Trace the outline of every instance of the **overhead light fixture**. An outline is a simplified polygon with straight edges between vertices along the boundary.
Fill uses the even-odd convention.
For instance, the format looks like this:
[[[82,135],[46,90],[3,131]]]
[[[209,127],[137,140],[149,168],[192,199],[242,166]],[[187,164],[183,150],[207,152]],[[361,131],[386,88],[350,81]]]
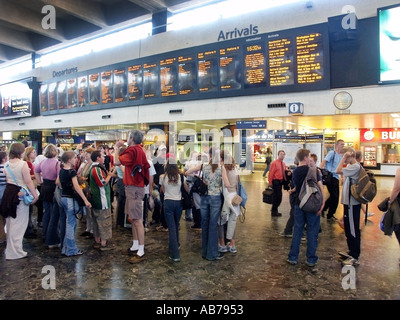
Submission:
[[[269,120],[270,120],[278,122],[283,122],[283,120],[274,118],[270,118]]]
[[[394,118],[400,118],[400,115],[398,114],[392,114],[390,115]]]
[[[288,121],[286,121],[287,124],[296,125],[296,123]]]
[[[212,127],[217,127],[215,125],[203,124],[201,125],[203,126]]]
[[[187,122],[183,121],[181,123],[193,125],[196,125],[196,123],[191,122]]]

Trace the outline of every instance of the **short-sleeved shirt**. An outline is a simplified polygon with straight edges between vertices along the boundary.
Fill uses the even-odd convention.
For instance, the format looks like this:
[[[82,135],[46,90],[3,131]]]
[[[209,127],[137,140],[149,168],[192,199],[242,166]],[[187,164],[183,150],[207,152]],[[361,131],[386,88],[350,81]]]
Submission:
[[[169,183],[169,179],[167,174],[162,174],[159,181],[160,185],[164,187],[164,200],[179,200],[179,202],[182,198],[181,191],[181,179],[180,175],[176,184],[172,183]],[[184,180],[185,182],[185,178],[184,176]]]
[[[345,205],[349,205],[349,197],[350,199],[350,204],[352,205],[356,205],[360,204],[354,197],[350,195],[350,191],[349,190],[350,186],[350,182],[351,180],[351,184],[357,184],[359,179],[360,168],[360,164],[358,163],[353,163],[355,164],[350,164],[345,167],[342,169],[343,175],[345,178],[345,180],[343,184],[342,192],[341,203]]]
[[[53,158],[47,158],[45,159],[35,166],[35,172],[37,173],[41,173],[42,179],[50,180],[55,181],[60,171],[60,164],[57,158],[55,157]]]
[[[220,166],[219,165],[213,174],[212,170],[212,166],[209,164],[205,164],[207,165],[203,165],[203,176],[208,185],[208,195],[214,195],[212,196],[220,195],[222,190],[222,171]]]
[[[342,155],[338,153],[334,150],[332,150],[328,152],[325,158],[326,162],[326,169],[331,172],[332,172],[333,176],[334,177],[339,180],[339,175],[336,173],[335,172],[342,158]]]
[[[59,175],[60,182],[62,187],[62,197],[66,197],[73,198],[73,187],[72,178],[77,176],[77,172],[73,169],[65,170],[67,169],[61,169]]]

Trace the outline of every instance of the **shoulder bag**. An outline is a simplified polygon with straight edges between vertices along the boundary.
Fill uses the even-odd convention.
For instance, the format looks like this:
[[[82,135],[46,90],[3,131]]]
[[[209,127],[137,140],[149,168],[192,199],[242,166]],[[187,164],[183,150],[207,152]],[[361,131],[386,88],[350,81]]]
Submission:
[[[193,185],[190,192],[197,193],[201,196],[207,195],[208,193],[208,187],[203,178],[203,174],[202,167],[203,169],[203,164],[202,164],[199,172],[199,176],[194,176],[193,179]]]
[[[21,197],[25,204],[28,205],[32,204],[33,200],[34,200],[34,196],[26,185],[22,186],[21,187],[20,192],[23,192],[23,194]],[[8,163],[6,166],[6,167],[12,178],[17,186],[19,186],[16,179],[14,175],[9,167]],[[37,188],[36,187],[36,192],[39,197],[40,194]]]
[[[181,201],[183,210],[191,209],[193,205],[192,202],[192,198],[190,193],[186,191],[185,187],[184,186],[184,178],[182,174],[180,174],[181,182],[181,196],[182,200]]]

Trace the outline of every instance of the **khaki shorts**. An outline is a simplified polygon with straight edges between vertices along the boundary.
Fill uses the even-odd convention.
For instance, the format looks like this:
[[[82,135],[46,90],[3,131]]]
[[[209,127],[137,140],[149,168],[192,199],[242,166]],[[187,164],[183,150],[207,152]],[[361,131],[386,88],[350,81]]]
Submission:
[[[92,207],[91,211],[93,216],[93,233],[95,237],[100,237],[101,239],[102,240],[106,240],[111,239],[112,235],[112,218],[111,209],[93,209]]]
[[[143,187],[131,186],[125,186],[125,193],[126,199],[125,208],[125,212],[131,220],[138,220],[143,218],[143,200],[145,192],[145,190]]]

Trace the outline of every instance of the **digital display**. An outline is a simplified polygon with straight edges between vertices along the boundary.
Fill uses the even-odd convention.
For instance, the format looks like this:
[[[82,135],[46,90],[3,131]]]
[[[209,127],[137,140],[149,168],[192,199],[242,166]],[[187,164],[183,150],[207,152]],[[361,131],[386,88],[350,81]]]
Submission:
[[[122,102],[127,100],[127,77],[126,70],[125,68],[121,68],[119,69],[115,69],[114,72],[114,88],[115,102]]]
[[[321,33],[314,33],[310,34],[302,35],[296,37],[297,63],[297,82],[300,84],[313,84],[322,80],[324,75],[323,60],[323,45],[322,41],[323,39]]]
[[[218,87],[218,69],[217,50],[207,51],[198,53],[198,87],[200,93],[205,92],[212,92],[217,91]]]
[[[128,84],[129,100],[136,100],[141,98],[142,96],[143,89],[142,82],[142,67],[143,66],[139,65],[128,66]]]
[[[152,98],[156,97],[158,86],[158,68],[157,63],[145,63],[143,66],[143,85],[144,97],[145,99]]]
[[[387,83],[400,82],[400,6],[393,6],[395,7],[390,7],[378,9],[379,31],[379,44],[380,64],[379,83]]]
[[[244,64],[244,84],[245,88],[260,87],[266,87],[266,64],[265,45],[262,43],[256,43],[258,44],[249,45],[245,47]]]
[[[241,84],[242,76],[240,58],[241,46],[233,46],[226,48],[220,49],[220,86],[221,90],[225,90],[240,89],[242,85]]]
[[[70,109],[86,111],[94,104],[98,109],[188,100],[246,95],[279,93],[329,89],[330,85],[328,23],[315,25],[229,40],[155,55],[124,62],[98,69],[86,71],[78,74],[73,78],[51,79],[47,84],[48,101],[43,100],[41,111],[45,114],[54,114],[58,110]],[[77,105],[83,108],[76,109]]]
[[[13,118],[31,116],[32,114],[32,91],[29,87],[27,81],[21,80],[19,81],[13,82],[6,84],[0,85],[0,118]]]
[[[112,103],[113,101],[113,76],[112,71],[105,71],[101,73],[101,83],[102,103],[105,104]]]
[[[90,105],[96,105],[100,103],[100,75],[97,73],[89,75],[89,99]]]
[[[197,85],[197,73],[195,56],[191,55],[187,56],[178,56],[178,89],[180,95],[189,95],[195,93]]]
[[[268,42],[269,74],[269,82],[270,86],[277,86],[294,85],[294,48],[293,41],[289,38],[282,38],[269,41]]]
[[[81,76],[83,77],[78,77],[78,103],[79,107],[83,107],[87,105],[88,105],[89,98],[87,97],[89,96],[88,89],[88,81],[87,76]]]
[[[68,108],[73,108],[77,107],[77,79],[75,78],[71,79],[70,78],[67,82],[67,88],[68,104]]]
[[[176,62],[177,58],[168,58],[160,61],[160,82],[161,96],[164,97],[176,96],[178,93],[177,83],[178,79],[178,72]]]
[[[49,107],[48,102],[48,84],[42,84],[40,87],[40,107],[41,111],[47,111]]]

